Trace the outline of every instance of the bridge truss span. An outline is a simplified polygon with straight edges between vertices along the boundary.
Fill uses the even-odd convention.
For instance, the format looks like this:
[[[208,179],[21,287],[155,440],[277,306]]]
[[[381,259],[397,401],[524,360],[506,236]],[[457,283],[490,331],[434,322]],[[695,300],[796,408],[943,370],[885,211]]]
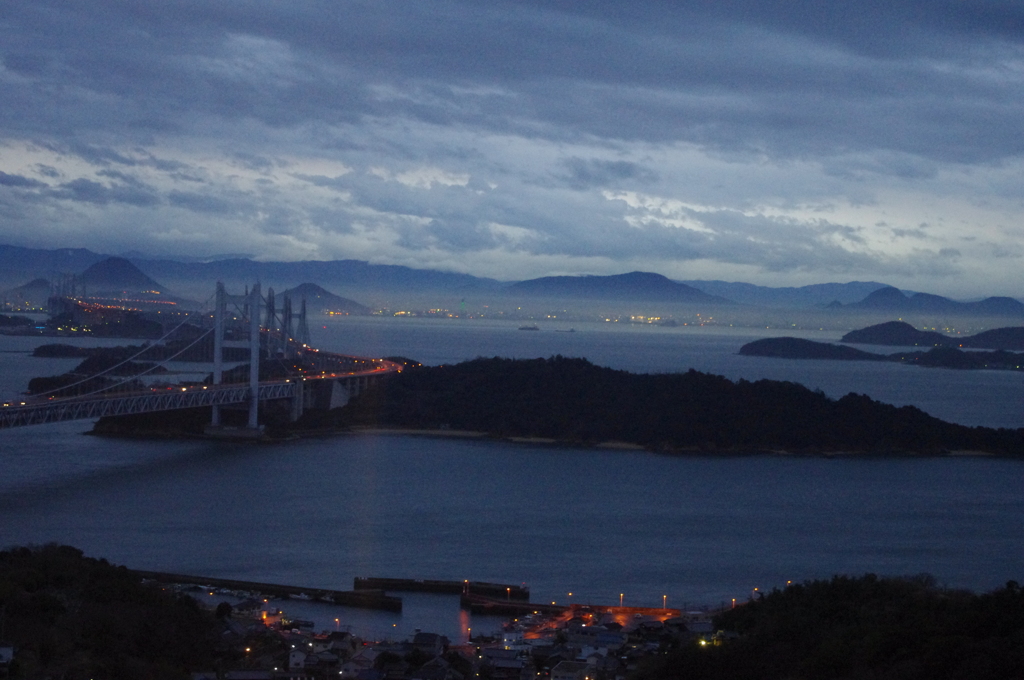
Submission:
[[[29,404],[0,409],[0,429],[4,428],[82,419],[93,419],[103,417],[218,405],[244,403],[250,401],[252,392],[248,384],[182,388],[174,388],[164,391],[93,398],[56,400],[39,405]],[[283,382],[261,383],[258,388],[258,400],[294,398],[299,388],[299,383],[291,381]]]
[[[273,293],[269,290],[268,327],[262,327],[259,321],[262,299],[258,282],[244,295],[228,295],[222,284],[218,283],[214,316],[214,368],[208,385],[189,383],[156,389],[44,399],[46,395],[28,396],[21,404],[5,403],[0,406],[0,429],[12,427],[201,407],[213,407],[208,433],[240,429],[221,427],[220,407],[246,405],[248,412],[247,436],[259,436],[258,411],[260,401],[287,400],[291,402],[290,418],[294,421],[307,409],[339,407],[379,380],[402,370],[402,365],[387,360],[322,352],[290,337],[290,303],[279,328],[274,310]],[[240,375],[234,375],[232,382],[223,382],[226,376],[224,348],[228,347],[248,347],[248,381],[239,383]],[[273,356],[302,362],[280,375],[260,380],[260,362]],[[236,306],[229,315],[228,304]],[[305,325],[304,313],[299,324]]]

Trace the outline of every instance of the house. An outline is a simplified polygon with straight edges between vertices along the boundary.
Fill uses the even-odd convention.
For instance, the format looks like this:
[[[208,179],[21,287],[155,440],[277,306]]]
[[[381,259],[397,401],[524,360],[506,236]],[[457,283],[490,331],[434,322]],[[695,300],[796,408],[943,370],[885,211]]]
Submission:
[[[535,671],[530,659],[523,657],[512,659],[493,659],[489,666],[491,680],[527,680],[535,676]]]
[[[550,680],[590,680],[592,677],[592,668],[587,663],[572,661],[562,661],[551,669]]]
[[[401,658],[397,658],[386,661],[381,665],[380,669],[384,674],[385,680],[407,680],[410,668],[410,664]]]
[[[455,670],[447,660],[439,656],[426,663],[417,670],[409,672],[409,680],[463,680],[462,674]]]
[[[369,668],[358,671],[355,675],[356,680],[384,680],[385,676],[383,671],[373,668]]]
[[[289,654],[288,668],[294,670],[306,668],[306,659],[308,655],[307,652],[297,648],[293,648]]]
[[[417,632],[412,639],[412,644],[414,648],[426,654],[431,657],[435,657],[443,653],[449,644],[449,639],[445,636],[434,633]]]
[[[374,649],[369,647],[365,647],[360,649],[341,665],[341,676],[347,678],[353,678],[359,675],[363,671],[372,670],[376,658],[380,653]],[[382,680],[378,678],[368,678],[365,680]]]

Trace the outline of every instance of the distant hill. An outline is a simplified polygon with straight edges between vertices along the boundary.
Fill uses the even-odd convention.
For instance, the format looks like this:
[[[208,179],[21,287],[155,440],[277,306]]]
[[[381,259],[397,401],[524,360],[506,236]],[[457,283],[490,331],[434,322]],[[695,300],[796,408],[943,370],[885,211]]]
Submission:
[[[922,331],[905,322],[899,321],[892,321],[849,332],[841,338],[841,342],[847,343],[898,346],[952,346],[961,344],[960,340],[934,331]]]
[[[921,331],[904,322],[898,321],[891,321],[847,333],[840,339],[843,343],[902,346],[958,347],[976,349],[1007,350],[1024,350],[1024,327],[1010,327],[993,329],[971,336],[950,336],[932,331]]]
[[[863,299],[855,303],[851,303],[848,307],[860,309],[885,310],[900,310],[910,308],[909,298],[895,287],[888,286],[872,292]]]
[[[80,275],[80,279],[85,285],[88,294],[102,295],[107,293],[140,292],[162,293],[166,292],[165,287],[153,280],[128,260],[118,257],[110,257],[90,266]]]
[[[910,296],[893,287],[885,287],[872,292],[861,301],[842,306],[847,309],[866,310],[882,310],[899,313],[922,312],[934,312],[982,315],[1024,317],[1024,304],[1012,298],[1002,297],[992,297],[976,302],[958,302],[945,297],[923,293],[916,293]]]
[[[44,308],[51,293],[52,286],[48,279],[38,278],[27,283],[5,291],[0,295],[0,299],[18,309],[33,309]]]
[[[815,284],[799,287],[770,287],[738,282],[687,280],[677,282],[699,289],[706,293],[722,297],[744,304],[767,306],[794,307],[804,307],[825,306],[836,301],[842,305],[859,301],[876,290],[887,287],[886,284],[875,282],[860,282]]]
[[[527,280],[513,284],[506,289],[509,294],[584,299],[636,300],[666,302],[692,302],[722,304],[736,304],[730,300],[708,294],[685,284],[675,282],[659,274],[646,272],[632,272],[626,274],[607,276],[556,276]]]
[[[853,348],[789,337],[760,339],[744,345],[738,350],[741,355],[773,358],[858,361],[886,361],[933,368],[1008,370],[1019,371],[1024,362],[1024,354],[1017,354],[1003,350],[965,352],[954,347],[943,346],[931,347],[926,351],[901,352],[885,355],[866,352]]]
[[[59,274],[80,272],[107,257],[85,249],[76,249],[66,248],[51,250],[37,249],[6,245],[0,245],[0,285],[15,285],[19,282],[32,280],[41,277],[55,280]]]
[[[169,293],[167,288],[151,278],[126,259],[117,257],[109,257],[88,267],[77,279],[84,286],[85,298],[91,301],[110,301],[128,304],[132,307],[145,310],[163,310],[169,306],[179,309],[198,309],[201,305],[195,301],[175,296]]]
[[[988,330],[969,337],[961,338],[959,342],[960,346],[967,348],[1017,350],[1024,350],[1024,327],[1007,327]]]
[[[1024,304],[1014,298],[998,296],[996,297],[989,297],[977,302],[964,303],[966,307],[976,313],[997,316],[1024,316]]]
[[[355,315],[367,315],[372,312],[369,308],[353,300],[336,295],[313,283],[305,283],[280,293],[278,300],[288,296],[292,302],[292,310],[297,313],[302,299],[306,300],[308,313],[335,313]]]

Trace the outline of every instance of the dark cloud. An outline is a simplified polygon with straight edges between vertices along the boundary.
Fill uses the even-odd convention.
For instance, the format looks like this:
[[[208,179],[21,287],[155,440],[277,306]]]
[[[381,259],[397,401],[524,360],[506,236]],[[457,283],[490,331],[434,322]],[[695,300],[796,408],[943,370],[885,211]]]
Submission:
[[[87,179],[81,178],[60,185],[53,193],[58,198],[101,205],[112,203],[117,203],[140,207],[148,207],[157,205],[160,201],[157,195],[152,191],[139,185],[106,185]]]
[[[192,192],[175,191],[168,193],[168,200],[171,205],[202,213],[228,214],[233,210],[229,202],[218,197]]]
[[[978,78],[978,66],[996,69],[1019,48],[1022,10],[1012,5],[975,2],[742,2],[630,5],[628,12],[612,3],[404,3],[400,8],[381,2],[238,3],[176,2],[156,12],[96,1],[53,5],[44,1],[8,8],[6,64],[58,64],[23,72],[41,81],[31,88],[7,88],[8,99],[31,105],[50,101],[78,127],[174,129],[196,114],[234,119],[252,117],[274,127],[310,122],[357,123],[364,116],[402,115],[439,126],[457,123],[551,136],[586,133],[619,139],[682,140],[727,148],[802,154],[879,147],[935,158],[973,161],[1021,153],[1024,142],[1008,139],[1024,107],[1013,79]],[[86,90],[122,101],[118,116],[81,102]],[[380,86],[415,96],[380,99]]]
[[[601,188],[651,184],[658,180],[658,174],[636,163],[625,161],[611,161],[596,159],[584,159],[577,157],[572,157],[562,161],[562,165],[566,166],[569,173],[563,180],[569,186],[574,189],[583,190],[597,187]]]
[[[19,175],[10,174],[0,171],[0,186],[5,186],[23,188],[38,188],[48,186],[44,182]]]
[[[1006,0],[868,0],[824,3],[817,0],[701,0],[683,3],[546,0],[344,1],[182,0],[136,4],[110,0],[37,0],[5,6],[0,21],[0,178],[10,210],[44,225],[61,202],[103,207],[94,229],[134,222],[119,210],[169,205],[180,210],[152,213],[162,231],[223,239],[208,248],[224,249],[251,235],[273,257],[289,242],[299,252],[346,257],[330,239],[364,237],[380,258],[405,261],[443,250],[470,270],[473,252],[496,251],[568,260],[601,256],[609,261],[716,262],[768,271],[885,272],[955,271],[1010,247],[1019,234],[998,227],[1020,208],[1019,166],[1024,158],[1024,5]],[[955,219],[984,233],[966,246],[949,234]],[[621,191],[643,192],[651,205],[640,209],[606,196]],[[886,251],[890,244],[911,242],[933,249]]]

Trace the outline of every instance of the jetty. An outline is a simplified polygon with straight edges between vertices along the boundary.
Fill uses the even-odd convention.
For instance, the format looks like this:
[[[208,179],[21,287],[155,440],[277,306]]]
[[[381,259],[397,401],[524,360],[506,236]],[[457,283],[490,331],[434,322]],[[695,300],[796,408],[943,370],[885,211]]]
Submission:
[[[316,601],[330,602],[334,604],[359,608],[374,609],[396,612],[402,612],[402,602],[400,598],[389,596],[380,589],[362,589],[351,591],[267,583],[150,571],[131,570],[142,578],[169,584],[188,584],[252,592],[278,598],[303,597]]]
[[[521,616],[529,614],[559,615],[569,610],[569,606],[533,603],[527,601],[488,597],[470,594],[462,594],[460,598],[460,607],[474,614],[501,616]]]
[[[519,602],[529,600],[530,589],[524,585],[501,584],[467,580],[459,581],[420,579],[365,577],[355,577],[354,582],[354,591],[371,590],[435,593],[469,595]]]

